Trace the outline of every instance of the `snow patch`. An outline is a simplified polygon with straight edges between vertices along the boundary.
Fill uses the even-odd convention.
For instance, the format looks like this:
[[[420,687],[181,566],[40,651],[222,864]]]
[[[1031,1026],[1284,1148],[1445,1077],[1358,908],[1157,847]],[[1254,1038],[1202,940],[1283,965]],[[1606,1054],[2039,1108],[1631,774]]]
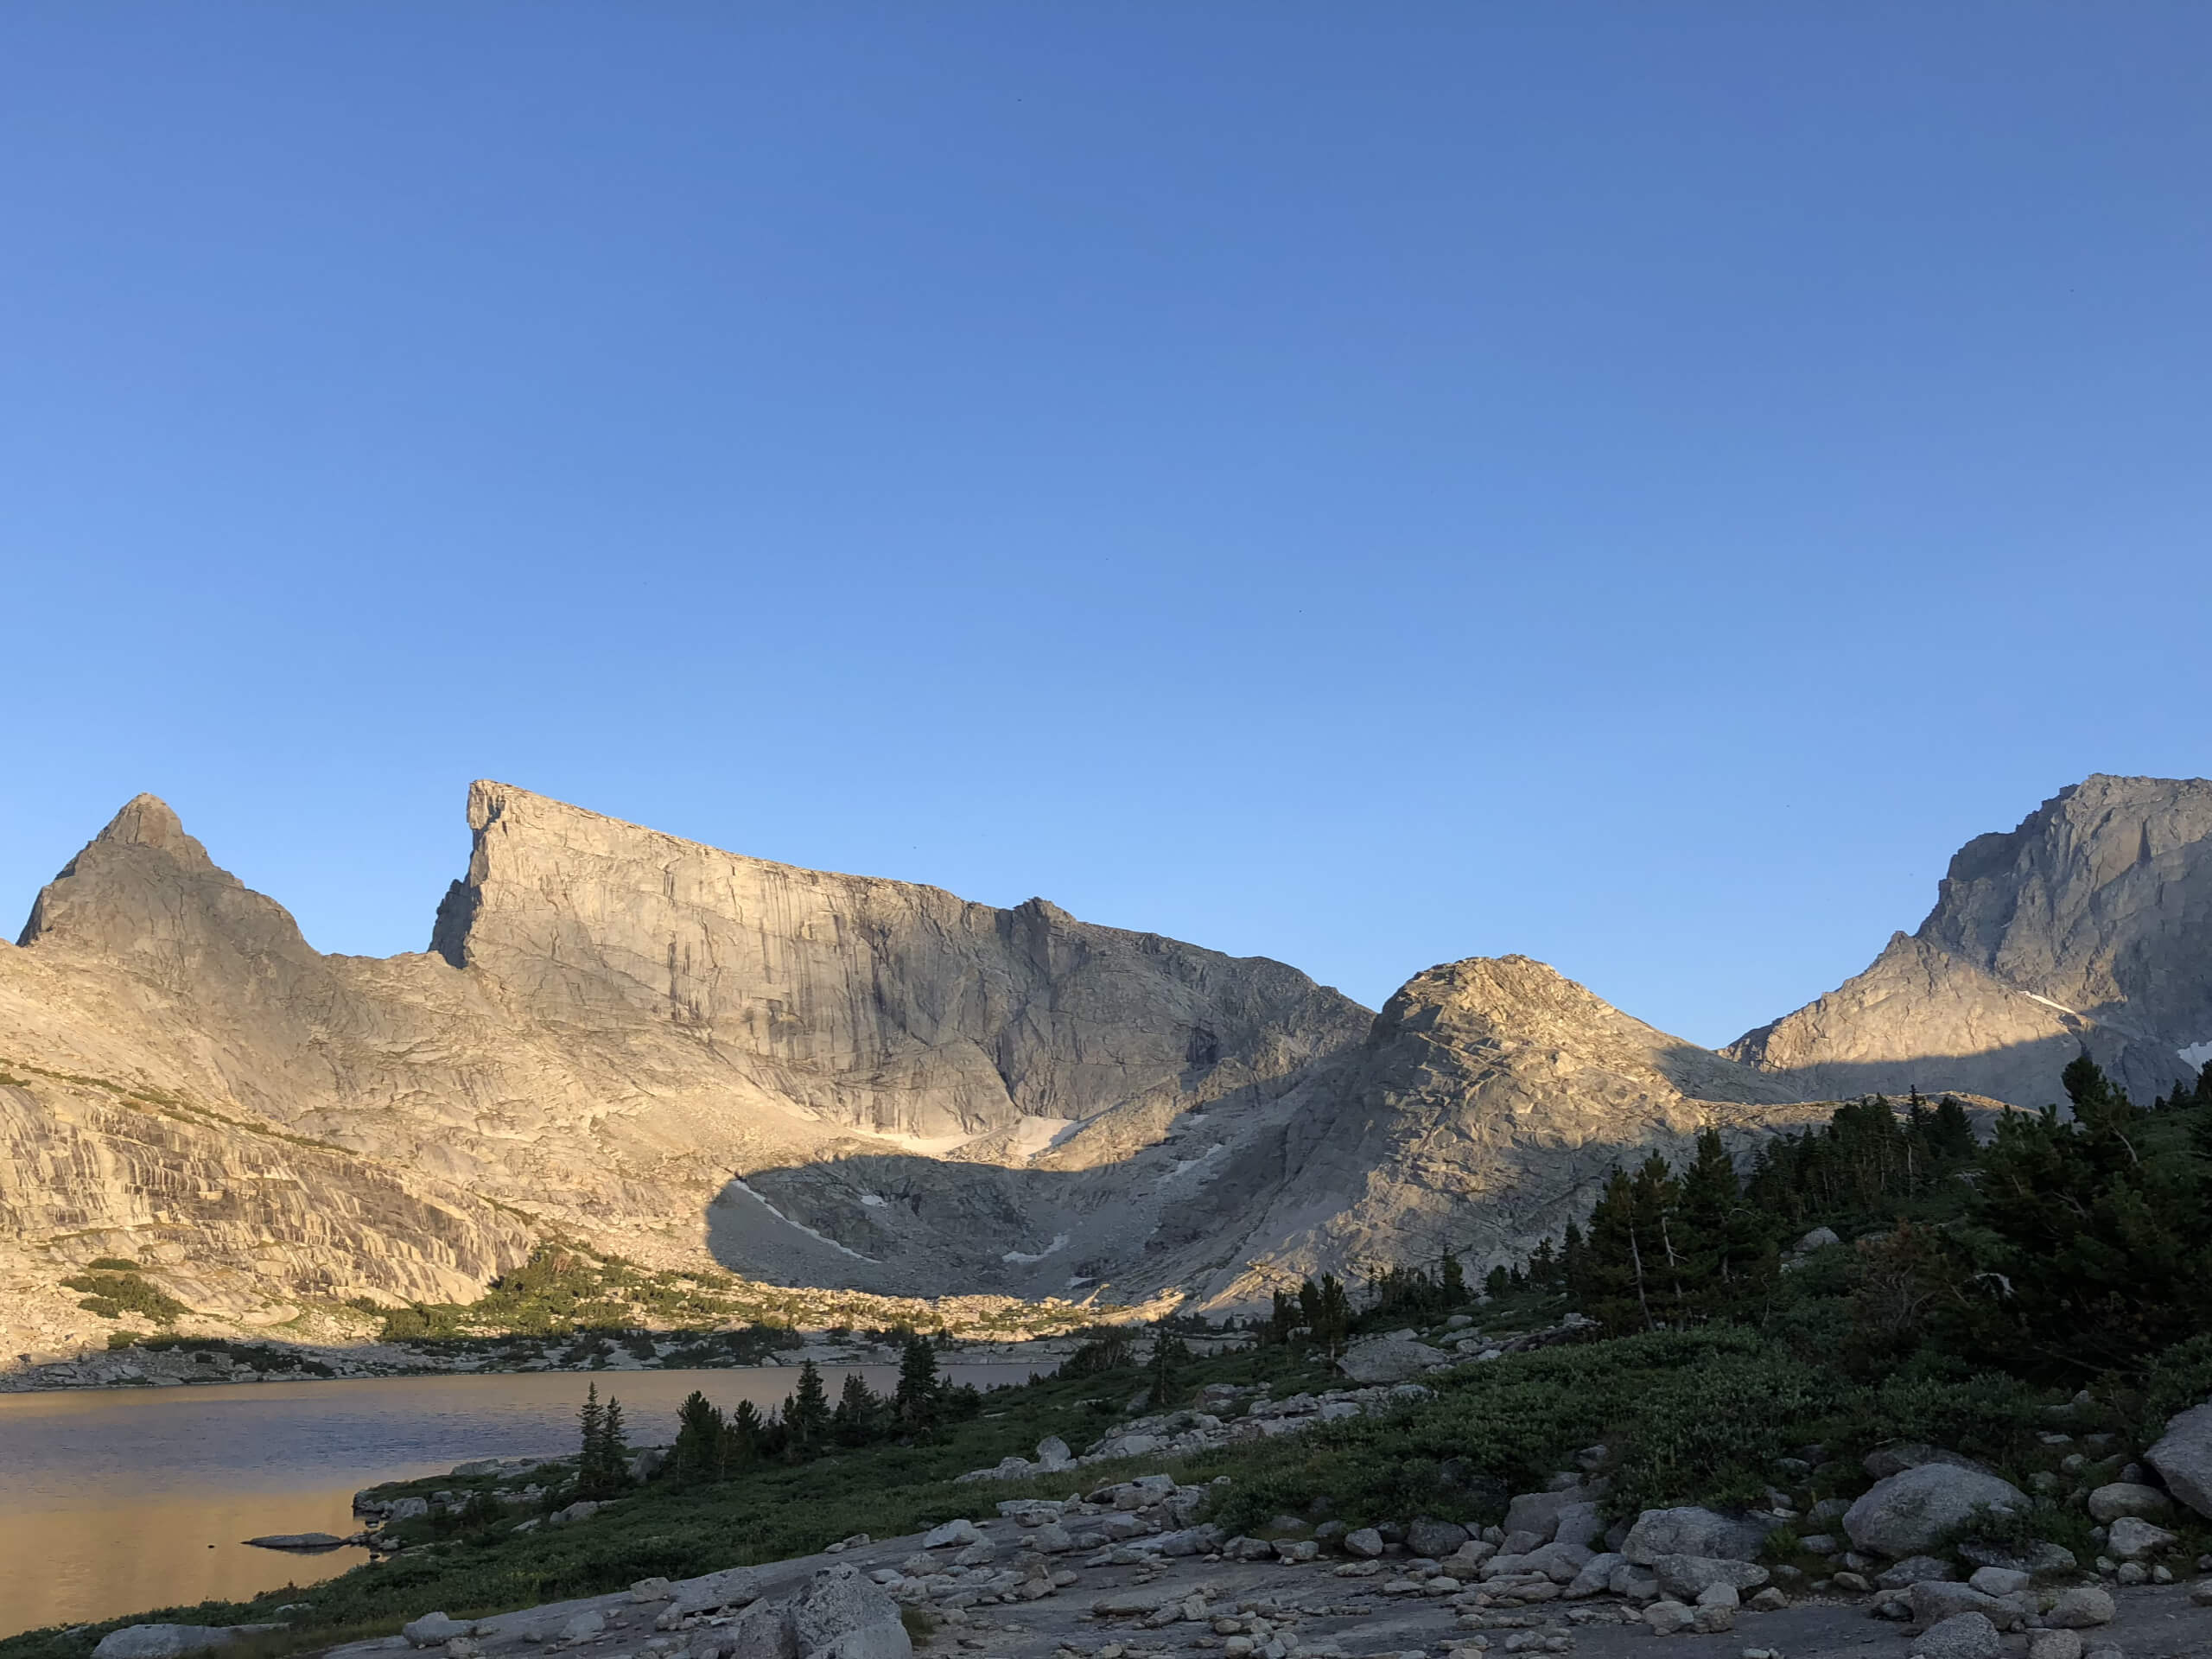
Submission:
[[[1032,1264],[1040,1262],[1065,1247],[1070,1241],[1070,1234],[1062,1233],[1055,1236],[1052,1243],[1040,1252],[1032,1253],[1008,1251],[1002,1255],[1001,1261],[1008,1263]]]
[[[2036,994],[2024,991],[2020,993],[2030,1000],[2072,1017],[2082,1018],[2078,1012],[2052,1000]]]
[[[2186,1064],[2200,1068],[2212,1062],[2212,1040],[2188,1046],[2178,1050],[2181,1058]]]
[[[874,1208],[887,1207],[887,1200],[879,1194],[864,1192],[860,1195],[860,1201],[865,1206]]]
[[[857,1261],[875,1264],[875,1259],[868,1257],[815,1230],[786,1216],[741,1179],[733,1177],[730,1184],[753,1198],[777,1219],[793,1228]]]

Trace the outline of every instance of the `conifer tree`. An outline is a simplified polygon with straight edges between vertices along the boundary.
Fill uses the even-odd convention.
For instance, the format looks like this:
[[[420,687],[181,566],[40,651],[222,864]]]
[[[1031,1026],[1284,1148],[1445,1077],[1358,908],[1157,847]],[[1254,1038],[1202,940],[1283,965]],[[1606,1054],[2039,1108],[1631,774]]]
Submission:
[[[796,1390],[785,1402],[782,1414],[788,1438],[787,1454],[804,1457],[819,1449],[828,1438],[832,1411],[818,1368],[811,1359],[803,1362]]]
[[[680,1405],[677,1414],[677,1432],[671,1456],[672,1472],[678,1481],[696,1482],[721,1478],[723,1465],[724,1442],[729,1429],[722,1412],[696,1389]]]
[[[1170,1399],[1176,1376],[1191,1359],[1189,1348],[1179,1338],[1163,1327],[1156,1332],[1154,1349],[1147,1365],[1147,1383],[1153,1410],[1165,1409]]]
[[[1456,1254],[1447,1249],[1443,1255],[1440,1266],[1440,1287],[1446,1308],[1458,1308],[1469,1300],[1463,1265]]]
[[[927,1428],[938,1421],[944,1387],[939,1376],[934,1349],[925,1338],[909,1333],[902,1351],[900,1373],[893,1400],[894,1414],[901,1426],[910,1430]]]
[[[1276,1346],[1287,1345],[1300,1325],[1299,1304],[1295,1295],[1277,1287],[1271,1294],[1271,1311],[1261,1332],[1262,1345]]]
[[[716,1471],[724,1478],[761,1457],[766,1426],[760,1410],[749,1401],[741,1401],[728,1417]]]
[[[2061,1122],[2055,1105],[2037,1115],[2006,1114],[1998,1122],[1996,1139],[1982,1154],[1972,1205],[1973,1219],[1995,1243],[1988,1266],[2005,1288],[1988,1339],[2059,1371],[2129,1370],[2157,1350],[2212,1326],[2212,1183],[2199,1161],[2143,1157],[2137,1144],[2140,1115],[2085,1056],[2067,1067],[2063,1080],[2075,1109],[2075,1122]]]
[[[598,1400],[595,1382],[588,1386],[586,1402],[578,1414],[581,1431],[576,1487],[580,1497],[597,1500],[612,1495],[627,1483],[627,1456],[623,1415],[619,1401],[611,1395],[603,1407]]]
[[[882,1413],[882,1402],[874,1394],[861,1374],[855,1370],[847,1375],[839,1400],[831,1415],[830,1428],[832,1436],[841,1446],[862,1446],[874,1438]]]

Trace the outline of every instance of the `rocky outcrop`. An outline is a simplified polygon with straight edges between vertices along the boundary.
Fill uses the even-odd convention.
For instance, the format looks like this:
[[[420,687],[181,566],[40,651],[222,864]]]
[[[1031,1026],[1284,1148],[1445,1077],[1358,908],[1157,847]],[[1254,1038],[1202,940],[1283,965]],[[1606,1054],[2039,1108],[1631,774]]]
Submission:
[[[2212,1056],[2212,781],[2095,776],[2060,792],[2009,832],[1978,836],[1954,857],[1933,910],[1913,936],[1896,935],[1869,969],[1811,1004],[1742,1038],[1721,1052],[1784,1079],[1802,1092],[1835,1096],[1955,1090],[2031,1107],[2062,1099],[2059,1071],[2086,1052],[2140,1102],[2161,1095]]]
[[[1718,1127],[1732,1149],[1749,1154],[1764,1135],[1826,1119],[1832,1106],[1802,1103],[1790,1085],[1634,1020],[1541,962],[1508,956],[1447,963],[1417,976],[1389,1000],[1359,1052],[1307,1086],[1274,1153],[1279,1176],[1254,1198],[1253,1213],[1217,1255],[1208,1292],[1222,1306],[1249,1303],[1306,1273],[1357,1274],[1373,1265],[1436,1260],[1448,1249],[1477,1276],[1491,1263],[1520,1260],[1533,1244],[1586,1212],[1611,1168],[1657,1151],[1679,1160],[1703,1127]]]
[[[792,868],[677,840],[495,784],[472,787],[470,868],[440,909],[430,952],[379,960],[317,953],[281,906],[222,871],[159,800],[137,798],[41,893],[17,947],[0,946],[0,1270],[15,1339],[49,1350],[98,1332],[56,1281],[101,1255],[136,1260],[192,1308],[271,1322],[307,1298],[466,1299],[548,1232],[568,1232],[671,1266],[713,1257],[758,1278],[914,1294],[1053,1291],[1144,1268],[1151,1234],[1192,1189],[1183,1143],[1229,1147],[1287,1113],[1286,1095],[1367,1029],[1366,1010],[1284,966],[1077,921],[1040,899],[1003,911],[916,885]]]

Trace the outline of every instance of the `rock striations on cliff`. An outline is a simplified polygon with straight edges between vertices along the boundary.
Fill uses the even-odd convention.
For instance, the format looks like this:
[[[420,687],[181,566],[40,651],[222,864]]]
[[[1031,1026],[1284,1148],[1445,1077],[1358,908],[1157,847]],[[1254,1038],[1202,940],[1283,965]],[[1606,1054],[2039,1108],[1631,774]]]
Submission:
[[[1978,836],[1954,856],[1933,910],[1913,935],[1897,934],[1872,965],[1832,993],[1740,1039],[1723,1052],[1804,1091],[1836,1096],[1948,1090],[1972,1092],[2032,1108],[2063,1098],[2058,1075],[2068,1061],[2086,1052],[2139,1101],[2162,1094],[2212,1057],[2212,782],[2095,775],[2047,800],[2012,831]]]

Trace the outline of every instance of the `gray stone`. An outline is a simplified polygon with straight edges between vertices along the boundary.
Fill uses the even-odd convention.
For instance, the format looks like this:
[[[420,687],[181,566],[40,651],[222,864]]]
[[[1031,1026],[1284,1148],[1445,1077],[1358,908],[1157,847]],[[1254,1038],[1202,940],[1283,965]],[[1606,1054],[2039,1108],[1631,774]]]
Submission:
[[[1913,1644],[1913,1652],[1923,1659],[1998,1659],[2003,1646],[1996,1626],[1980,1612],[1967,1611],[1945,1619],[1923,1630]]]
[[[588,1641],[602,1634],[607,1626],[604,1615],[594,1610],[586,1610],[569,1618],[562,1626],[558,1639],[569,1643],[579,1643]]]
[[[1419,1518],[1408,1528],[1406,1544],[1415,1556],[1441,1559],[1454,1553],[1470,1539],[1467,1528],[1454,1522]]]
[[[346,1541],[338,1535],[324,1532],[302,1533],[261,1535],[244,1541],[249,1546],[274,1549],[317,1551],[342,1546]]]
[[[1378,1558],[1383,1554],[1384,1543],[1379,1532],[1372,1528],[1362,1528],[1347,1534],[1343,1541],[1345,1551],[1354,1556],[1370,1559]]]
[[[789,1602],[754,1601],[724,1628],[728,1659],[800,1659]]]
[[[932,1529],[923,1536],[919,1547],[924,1549],[933,1549],[955,1545],[971,1545],[982,1541],[982,1535],[971,1521],[963,1517],[949,1521]]]
[[[1338,1360],[1338,1369],[1355,1382],[1370,1386],[1402,1382],[1453,1358],[1452,1355],[1420,1342],[1411,1332],[1400,1332],[1351,1344]]]
[[[2110,1593],[2096,1585],[2082,1585],[2063,1589],[2044,1617],[2047,1626],[2063,1629],[2088,1629],[2111,1623],[2115,1615],[2115,1605]]]
[[[1889,1568],[1875,1575],[1874,1582],[1880,1587],[1902,1590],[1922,1581],[1946,1581],[1956,1579],[1956,1572],[1949,1561],[1930,1555],[1914,1555],[1898,1561]]]
[[[801,1659],[908,1659],[913,1650],[897,1604],[880,1588],[847,1566],[817,1573],[790,1605],[788,1611],[793,1637]]]
[[[2113,1521],[2107,1530],[2107,1552],[2121,1561],[2136,1561],[2173,1547],[2180,1541],[2177,1534],[2130,1515]]]
[[[1563,1593],[1568,1599],[1579,1599],[1605,1592],[1616,1570],[1630,1565],[1625,1557],[1616,1552],[1605,1552],[1592,1555],[1567,1585]]]
[[[2179,1413],[2167,1421],[2163,1436],[2145,1452],[2145,1460],[2155,1469],[2170,1493],[2202,1516],[2212,1517],[2212,1402]]]
[[[1745,1560],[1681,1554],[1661,1555],[1649,1563],[1663,1592],[1669,1596],[1688,1601],[1698,1600],[1705,1590],[1716,1584],[1723,1584],[1738,1592],[1756,1588],[1767,1583],[1770,1575],[1764,1567]]]
[[[1055,1470],[1072,1461],[1072,1454],[1065,1441],[1056,1436],[1050,1436],[1039,1441],[1034,1449],[1037,1460],[1047,1470]]]
[[[2026,1659],[2082,1659],[2085,1643],[2077,1630],[2055,1629],[2040,1629],[2029,1631]]]
[[[452,1619],[442,1611],[434,1611],[404,1624],[402,1632],[410,1645],[419,1649],[440,1647],[454,1637],[474,1636],[475,1630],[474,1623]]]
[[[1658,1600],[1644,1608],[1641,1616],[1643,1622],[1654,1633],[1663,1636],[1679,1633],[1695,1628],[1696,1612],[1689,1606],[1676,1600]]]
[[[1600,1506],[1592,1501],[1566,1503],[1559,1510],[1553,1535],[1554,1543],[1596,1548],[1603,1539],[1605,1525]]]
[[[1796,1243],[1795,1249],[1800,1252],[1808,1252],[1838,1244],[1841,1242],[1838,1235],[1827,1226],[1819,1226],[1808,1231]]]
[[[1933,1464],[1945,1464],[1988,1473],[1986,1466],[1962,1455],[1933,1445],[1904,1441],[1890,1441],[1875,1448],[1861,1460],[1866,1474],[1874,1480],[1885,1479],[1910,1469]]]
[[[1750,1561],[1758,1554],[1770,1525],[1697,1507],[1643,1510],[1620,1545],[1621,1553],[1631,1562],[1649,1566],[1663,1555],[1687,1555]]]
[[[1967,1522],[1979,1510],[1996,1513],[2018,1512],[2029,1507],[2025,1495],[1999,1477],[1945,1463],[1926,1463],[1880,1480],[1855,1503],[1844,1516],[1844,1529],[1857,1547],[1898,1558],[1925,1551]]]
[[[2027,1572],[1993,1567],[1976,1568],[1968,1580],[1969,1586],[1985,1594],[1999,1598],[2020,1594],[2032,1585],[2032,1575]]]
[[[2154,1519],[2170,1515],[2174,1506],[2169,1496],[2157,1489],[2135,1483],[2114,1482],[2097,1487],[2089,1493],[2087,1502],[2089,1513],[2097,1522],[2107,1523],[2124,1517]]]
[[[236,1639],[228,1626],[195,1626],[170,1624],[145,1624],[120,1628],[104,1636],[93,1649],[93,1659],[180,1659],[180,1656],[228,1646]]]
[[[2020,1629],[2026,1620],[2025,1603],[1987,1595],[1967,1585],[1924,1580],[1910,1587],[1907,1597],[1916,1621],[1929,1625],[1968,1612],[1988,1618],[1994,1626],[2009,1630]]]
[[[1707,1635],[1725,1633],[1734,1630],[1736,1607],[1730,1605],[1708,1604],[1701,1601],[1694,1610],[1693,1624],[1696,1633]]]
[[[2078,1565],[2073,1554],[2063,1547],[2038,1540],[2019,1548],[1970,1540],[1956,1547],[1959,1557],[1972,1567],[1992,1567],[2044,1577],[2074,1572]]]

